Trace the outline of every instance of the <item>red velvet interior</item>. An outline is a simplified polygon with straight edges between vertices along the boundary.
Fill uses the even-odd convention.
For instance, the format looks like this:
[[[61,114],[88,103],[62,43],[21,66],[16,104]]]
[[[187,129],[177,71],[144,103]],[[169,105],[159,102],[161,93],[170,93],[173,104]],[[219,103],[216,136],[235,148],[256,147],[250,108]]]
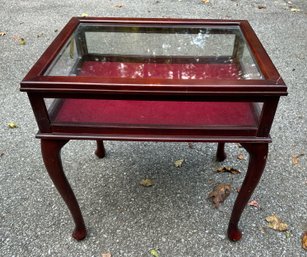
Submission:
[[[147,101],[105,100],[79,99],[64,99],[54,119],[57,122],[95,123],[112,124],[165,125],[199,126],[214,125],[247,126],[255,126],[256,122],[252,103],[228,102],[185,102]],[[84,62],[79,75],[88,76],[131,78],[146,78],[151,77],[169,79],[175,78],[184,79],[197,79],[216,78],[231,79],[238,78],[238,70],[235,64],[190,64],[138,63],[101,62],[88,61]]]
[[[194,64],[174,63],[170,64],[160,63],[145,63],[111,62],[103,62],[87,61],[82,64],[81,70],[78,75],[81,76],[97,76],[105,78],[147,78],[170,79],[239,79],[239,71],[236,64],[223,64],[215,63],[211,64],[198,63]]]
[[[208,125],[255,126],[256,123],[253,106],[249,103],[231,102],[182,102],[146,101],[106,100],[76,99],[65,99],[55,118],[56,122],[98,123],[111,124],[167,125],[197,126]]]

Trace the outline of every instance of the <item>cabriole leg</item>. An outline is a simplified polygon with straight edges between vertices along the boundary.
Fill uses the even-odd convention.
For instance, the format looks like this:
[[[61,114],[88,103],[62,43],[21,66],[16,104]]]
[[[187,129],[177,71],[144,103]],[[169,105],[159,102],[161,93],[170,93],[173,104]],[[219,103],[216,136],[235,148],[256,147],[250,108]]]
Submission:
[[[225,160],[227,156],[224,149],[225,149],[225,143],[223,142],[219,142],[218,144],[216,156],[216,160],[219,162],[221,162]]]
[[[83,240],[86,236],[86,230],[83,218],[77,200],[63,171],[60,153],[61,149],[69,140],[49,140],[41,139],[41,147],[43,159],[47,170],[49,175],[58,191],[62,197],[66,204],[69,209],[75,223],[75,228],[72,235],[76,240]]]
[[[104,145],[102,140],[98,140],[96,141],[97,143],[97,147],[95,153],[95,155],[99,158],[103,158],[105,155],[105,150]]]
[[[235,202],[232,212],[229,224],[228,231],[228,235],[229,239],[233,241],[237,241],[241,239],[242,234],[238,227],[238,223],[240,219],[242,213],[250,198],[260,179],[265,167],[268,151],[268,143],[245,143],[241,145],[248,151],[249,155],[249,163],[247,172],[239,193]]]

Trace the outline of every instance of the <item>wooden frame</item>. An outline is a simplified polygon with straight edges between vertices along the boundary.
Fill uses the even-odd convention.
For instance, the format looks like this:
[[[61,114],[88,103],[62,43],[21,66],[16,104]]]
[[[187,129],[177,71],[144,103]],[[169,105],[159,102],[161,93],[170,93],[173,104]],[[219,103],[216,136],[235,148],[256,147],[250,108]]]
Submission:
[[[141,19],[137,18],[102,18],[94,17],[80,18],[74,17],[67,24],[29,72],[21,83],[21,91],[27,92],[38,124],[39,130],[37,137],[41,139],[42,153],[47,170],[55,185],[70,210],[76,225],[73,235],[74,239],[81,240],[86,236],[86,230],[79,206],[66,178],[61,165],[60,150],[71,139],[97,140],[97,148],[96,155],[101,159],[105,153],[102,140],[175,141],[204,142],[218,142],[217,160],[221,161],[226,158],[224,147],[224,142],[240,142],[250,155],[250,160],[247,173],[234,207],[230,221],[228,231],[229,238],[235,241],[241,239],[241,233],[238,227],[238,223],[245,206],[256,186],[264,169],[268,151],[268,143],[272,141],[269,134],[280,96],[287,96],[287,87],[248,22],[240,20]],[[169,80],[150,78],[129,79],[113,78],[105,78],[90,76],[44,76],[46,71],[81,23],[86,24],[98,24],[106,27],[115,26],[136,26],[149,28],[155,26],[166,28],[174,28],[182,26],[186,26],[198,28],[204,26],[218,27],[223,26],[236,26],[240,28],[245,41],[261,71],[264,79],[240,80],[221,80],[213,79],[201,80],[193,79],[181,80],[177,79]],[[95,99],[159,101],[222,102],[254,102],[263,104],[257,127],[241,127],[213,126],[205,128],[194,127],[140,126],[131,125],[84,124],[80,125],[54,122],[47,109],[44,100],[48,98],[63,99],[67,98],[84,99]],[[79,53],[89,58],[94,58],[88,54],[85,35],[80,32],[80,40],[76,46]],[[236,35],[233,57],[237,62],[242,54],[242,37]],[[107,58],[122,58],[119,56],[111,56]]]

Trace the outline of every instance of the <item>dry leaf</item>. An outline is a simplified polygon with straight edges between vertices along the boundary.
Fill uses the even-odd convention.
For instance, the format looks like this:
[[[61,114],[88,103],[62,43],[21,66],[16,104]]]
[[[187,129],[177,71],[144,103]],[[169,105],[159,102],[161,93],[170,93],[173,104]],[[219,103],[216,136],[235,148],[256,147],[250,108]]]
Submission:
[[[230,184],[226,184],[222,183],[223,184],[219,184],[213,188],[213,191],[209,193],[208,197],[211,198],[212,201],[215,207],[218,208],[220,204],[220,203],[224,202],[224,201],[230,194],[231,190],[231,186]]]
[[[42,37],[44,34],[43,32],[42,32],[38,34],[37,37],[38,38]]]
[[[303,153],[298,155],[293,155],[291,159],[292,159],[292,164],[294,165],[298,165],[300,160],[298,159],[301,157],[305,155]]]
[[[265,9],[268,8],[264,5],[258,5],[258,9]]]
[[[158,250],[152,249],[148,252],[153,256],[155,257],[159,257],[159,255],[157,251]]]
[[[102,257],[111,257],[111,253],[102,253]]]
[[[257,207],[255,208],[260,208],[260,207],[259,203],[255,200],[251,200],[253,201],[248,202],[248,206]]]
[[[279,217],[274,214],[273,215],[266,217],[266,222],[267,220],[268,224],[267,226],[272,229],[277,231],[284,232],[282,231],[286,231],[288,230],[288,226],[287,224],[282,222],[282,221]]]
[[[25,45],[26,44],[26,40],[23,38],[17,35],[15,35],[12,37],[14,41],[15,41],[20,45]]]
[[[302,240],[301,243],[302,241],[302,246],[304,250],[307,250],[307,231],[305,231],[302,236]]]
[[[145,179],[141,180],[139,184],[144,187],[150,187],[154,185],[154,181],[150,179]]]
[[[190,142],[188,142],[188,146],[191,150],[192,149],[194,148],[192,143]]]
[[[9,128],[17,128],[17,127],[16,123],[12,122],[9,122],[8,125]]]
[[[5,36],[6,34],[6,32],[0,32],[0,36]]]
[[[181,160],[176,160],[174,163],[175,167],[178,167],[176,168],[181,167],[182,167],[184,160],[185,159],[179,159]]]
[[[23,38],[19,38],[18,43],[20,45],[26,45],[26,40]]]
[[[113,6],[117,8],[121,8],[125,5],[121,4],[117,4]]]
[[[236,190],[237,193],[239,193],[241,189],[241,187],[237,187]]]
[[[203,0],[201,1],[205,4],[208,4],[209,2],[209,0]]]
[[[240,174],[240,171],[231,167],[222,167],[218,169],[215,171],[219,173],[228,172],[232,174]]]
[[[245,158],[243,154],[241,152],[237,157],[237,159],[242,160],[246,159]]]

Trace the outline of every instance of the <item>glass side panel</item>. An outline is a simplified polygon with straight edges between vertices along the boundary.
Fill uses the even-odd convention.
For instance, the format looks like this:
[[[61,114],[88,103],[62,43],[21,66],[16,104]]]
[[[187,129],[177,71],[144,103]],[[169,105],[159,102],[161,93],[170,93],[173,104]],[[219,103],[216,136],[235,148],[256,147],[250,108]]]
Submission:
[[[79,58],[80,58],[76,50],[76,41],[74,37],[71,37],[68,42],[57,57],[51,66],[46,72],[45,75],[54,76],[72,76],[77,75],[73,73],[74,67],[78,62]]]
[[[68,124],[78,126],[93,124],[99,125],[144,126],[151,126],[155,127],[160,126],[201,127],[215,126],[244,127],[248,127],[257,128],[262,106],[260,104],[251,102],[215,102],[161,101],[123,100],[84,99],[45,99],[46,104],[52,102],[48,107],[51,123]]]
[[[185,26],[174,25],[170,27],[161,25],[153,26],[138,25],[132,26],[119,26],[98,24],[85,24],[81,23],[72,36],[47,70],[44,75],[51,76],[98,76],[104,78],[128,78],[132,79],[143,78],[172,79],[188,80],[195,79],[220,79],[229,80],[252,79],[264,79],[258,67],[242,34],[239,26]]]
[[[98,54],[115,55],[126,56],[132,55],[133,56],[156,57],[160,56],[172,58],[178,56],[183,57],[187,56],[196,57],[210,56],[214,57],[223,56],[231,56],[233,51],[234,42],[235,38],[235,34],[215,34],[209,30],[203,30],[199,29],[190,34],[188,30],[183,31],[179,31],[176,33],[159,33],[159,31],[153,31],[148,33],[110,32],[99,33],[95,32],[85,32],[86,40],[88,49],[88,53],[93,54],[97,53]]]

